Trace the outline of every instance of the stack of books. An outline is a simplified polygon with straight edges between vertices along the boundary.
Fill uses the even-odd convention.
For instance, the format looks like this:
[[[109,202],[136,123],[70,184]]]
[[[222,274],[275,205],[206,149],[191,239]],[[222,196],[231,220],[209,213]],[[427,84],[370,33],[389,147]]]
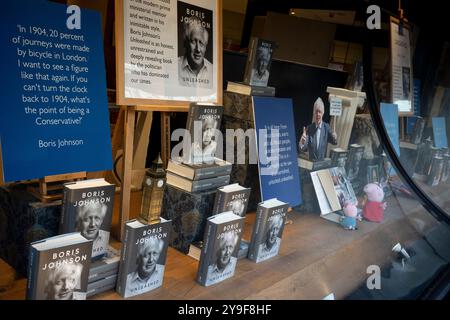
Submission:
[[[216,157],[216,150],[221,140],[219,136],[223,111],[223,107],[204,103],[191,103],[186,124],[186,134],[184,138],[188,143],[189,149],[183,151],[183,157],[173,158],[169,161],[167,169],[167,184],[179,188],[188,192],[200,192],[217,188],[228,184],[230,180],[231,164],[223,160]]]
[[[88,280],[87,293],[87,297],[89,297],[111,290],[115,288],[119,269],[120,255],[119,251],[109,246],[107,250],[107,254],[99,260],[92,262],[89,272]]]
[[[169,160],[167,170],[167,182],[168,184],[189,192],[199,192],[214,189],[226,185],[230,182],[230,177],[232,165],[227,161],[216,158],[212,164],[187,164],[182,162],[181,159]]]

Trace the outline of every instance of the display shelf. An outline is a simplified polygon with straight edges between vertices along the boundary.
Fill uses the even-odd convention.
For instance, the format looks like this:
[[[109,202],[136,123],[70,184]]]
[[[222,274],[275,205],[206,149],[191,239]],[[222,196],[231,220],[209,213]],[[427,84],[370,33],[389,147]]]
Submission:
[[[366,268],[370,265],[385,265],[392,260],[392,246],[399,242],[411,241],[421,238],[421,234],[411,220],[426,220],[427,225],[434,224],[433,220],[427,219],[429,215],[426,211],[417,205],[413,206],[414,200],[404,198],[405,203],[401,204],[394,196],[388,199],[388,207],[385,213],[385,219],[382,223],[360,222],[356,231],[346,231],[337,224],[324,220],[315,213],[300,213],[293,211],[288,214],[293,223],[286,226],[279,256],[267,261],[257,264],[246,259],[239,260],[234,277],[219,284],[204,288],[195,282],[198,261],[169,247],[166,269],[163,286],[151,292],[130,299],[307,299],[320,299],[332,292],[337,299],[342,299],[355,290],[367,277]],[[14,270],[4,263],[0,263],[0,299],[25,299],[26,279],[17,277]],[[251,213],[247,215],[244,238],[249,239],[255,215]],[[112,290],[90,298],[118,300],[122,298]],[[121,245],[115,240],[112,245],[117,248]]]

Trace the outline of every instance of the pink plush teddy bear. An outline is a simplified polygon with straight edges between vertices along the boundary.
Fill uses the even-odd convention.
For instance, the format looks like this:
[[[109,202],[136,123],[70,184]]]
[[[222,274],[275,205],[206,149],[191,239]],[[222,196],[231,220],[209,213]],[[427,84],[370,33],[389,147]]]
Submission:
[[[373,183],[369,183],[363,189],[366,195],[367,200],[363,208],[363,216],[366,220],[374,222],[381,222],[384,217],[384,211],[386,208],[386,203],[383,202],[384,197],[384,193],[383,189],[379,184]]]

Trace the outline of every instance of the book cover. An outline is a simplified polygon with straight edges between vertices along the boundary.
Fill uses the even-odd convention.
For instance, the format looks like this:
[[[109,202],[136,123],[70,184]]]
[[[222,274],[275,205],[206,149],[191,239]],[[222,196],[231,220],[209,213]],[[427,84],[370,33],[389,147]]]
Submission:
[[[329,169],[330,174],[333,182],[334,189],[337,195],[341,208],[344,208],[346,202],[350,202],[356,205],[358,202],[354,190],[350,181],[347,176],[344,167],[334,167]]]
[[[238,258],[238,251],[240,244],[244,223],[244,218],[236,215],[233,212],[229,211],[208,218],[204,236],[204,244],[202,248],[197,276],[197,280],[201,285],[208,286],[218,283],[232,277],[234,274]]]
[[[345,167],[348,155],[348,151],[345,150],[341,148],[335,148],[330,151],[331,165],[331,166],[336,167]]]
[[[283,98],[261,97],[253,97],[253,107],[255,123],[257,148],[258,148],[258,165],[261,195],[262,201],[269,199],[275,198],[287,203],[292,207],[302,204],[302,199],[299,172],[299,168],[297,164],[297,142],[295,132],[293,109],[292,100]]]
[[[238,183],[218,188],[216,193],[215,202],[213,210],[213,215],[218,214],[222,212],[231,211],[235,214],[242,217],[246,215],[248,203],[250,196],[251,189],[240,186]]]
[[[434,146],[437,148],[446,148],[448,147],[447,138],[446,127],[445,118],[443,117],[433,117],[432,119],[432,123],[434,142]]]
[[[357,179],[359,174],[361,163],[361,161],[363,157],[364,151],[364,147],[358,144],[351,144],[349,147],[348,156],[345,169],[349,180],[353,181]]]
[[[256,219],[254,224],[250,243],[249,247],[248,258],[257,263],[271,258],[277,255],[279,251],[287,213],[288,211],[289,205],[275,199],[270,199],[259,204],[256,213]]]
[[[189,109],[186,125],[186,129],[190,136],[190,147],[189,152],[183,153],[184,162],[197,164],[202,163],[213,163],[216,153],[218,141],[217,137],[220,129],[223,111],[223,107],[209,103],[191,103]]]
[[[115,186],[102,179],[91,179],[72,183],[68,183],[64,185],[64,190],[63,203],[60,224],[60,233],[79,232],[88,239],[93,240],[92,258],[98,258],[106,254],[108,248],[112,218],[113,207],[114,203]]]
[[[125,298],[141,294],[155,289],[162,286],[171,227],[171,221],[161,218],[161,222],[149,225],[143,224],[137,220],[132,220],[126,223],[124,238],[122,246],[117,287],[116,289],[119,294]]]
[[[85,300],[87,291],[88,278],[91,260],[90,258],[92,250],[92,241],[85,238],[79,233],[69,233],[32,243],[30,248],[29,273],[27,287],[27,299],[32,300]]]
[[[273,53],[275,46],[275,42],[262,39],[256,37],[252,37],[250,41],[249,48],[248,56],[246,65],[244,77],[244,83],[254,86],[267,86],[270,74],[270,70]]]

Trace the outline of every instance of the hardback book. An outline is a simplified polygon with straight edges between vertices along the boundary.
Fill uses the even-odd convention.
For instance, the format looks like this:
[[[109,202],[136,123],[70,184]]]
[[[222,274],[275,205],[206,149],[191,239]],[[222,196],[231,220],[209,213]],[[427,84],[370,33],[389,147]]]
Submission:
[[[93,296],[107,291],[112,290],[116,287],[117,277],[117,273],[116,273],[100,279],[96,281],[88,283],[87,296],[88,298]]]
[[[190,244],[189,248],[188,255],[198,261],[200,258],[202,248],[203,244],[203,241],[197,241],[199,242],[194,242]],[[245,258],[248,256],[249,245],[249,241],[247,241],[243,239],[241,239],[241,240],[238,252],[238,257],[237,255],[238,260]]]
[[[217,188],[228,184],[230,180],[230,175],[219,176],[217,177],[200,180],[190,180],[176,174],[174,174],[169,171],[166,176],[167,178],[167,184],[185,190],[189,192],[198,192]]]
[[[356,180],[358,177],[360,169],[361,161],[363,157],[364,151],[364,146],[357,144],[350,144],[348,152],[348,156],[345,169],[348,177],[351,181]]]
[[[274,199],[267,200],[259,204],[256,213],[256,220],[253,226],[253,230],[249,247],[248,258],[253,261],[258,262],[264,261],[278,255],[279,251],[287,213],[289,208],[289,204],[285,203],[274,198]]]
[[[92,259],[98,258],[106,254],[108,249],[114,201],[115,186],[102,179],[91,179],[82,181],[67,183],[64,186],[64,190],[62,210],[60,224],[60,233],[79,232],[88,239],[93,240]]]
[[[116,249],[109,246],[106,255],[99,259],[91,263],[88,280],[89,283],[97,281],[101,279],[118,273],[120,258],[120,252]]]
[[[85,300],[86,298],[89,270],[91,262],[92,241],[85,238],[78,232],[53,237],[32,243],[30,247],[28,280],[27,287],[27,299],[32,300]]]
[[[332,162],[331,158],[325,158],[322,160],[316,161],[312,161],[302,156],[300,156],[296,159],[298,159],[298,166],[303,169],[305,169],[311,171],[315,171],[331,167],[332,166]]]
[[[244,77],[244,83],[254,86],[267,86],[270,73],[271,62],[272,62],[273,51],[275,48],[275,42],[266,40],[255,37],[252,37],[249,44],[249,48]]]
[[[220,282],[232,277],[235,271],[240,244],[244,223],[244,218],[236,215],[231,210],[208,218],[205,230],[204,239],[204,244],[202,248],[197,275],[197,281],[204,286],[209,286]]]
[[[348,154],[347,150],[345,150],[341,148],[335,148],[330,151],[331,165],[333,167],[343,167],[345,168],[346,163]]]
[[[357,199],[351,183],[347,177],[344,168],[340,167],[332,168],[311,172],[311,178],[314,188],[321,213],[321,217],[334,222],[338,223],[342,212],[337,212],[342,210],[346,202],[351,202],[356,205],[357,203]]]
[[[275,87],[267,86],[259,86],[244,84],[246,83],[228,81],[226,91],[239,94],[250,96],[275,96]]]
[[[210,103],[191,103],[189,109],[186,125],[186,129],[190,136],[190,147],[188,152],[183,152],[183,162],[191,164],[213,163],[215,158],[217,146],[217,135],[220,129],[223,111],[223,107],[221,106]]]
[[[230,175],[232,168],[232,164],[224,160],[219,159],[215,158],[213,164],[187,164],[183,163],[181,158],[176,160],[169,159],[168,164],[167,171],[173,173],[190,180],[199,180],[217,177],[219,176]]]
[[[116,290],[120,295],[126,298],[138,295],[155,289],[162,286],[165,268],[168,245],[170,237],[171,225],[171,221],[161,218],[160,223],[150,224],[144,224],[135,219],[126,223],[125,228],[124,239],[122,244],[121,257],[119,268],[119,273]]]
[[[217,214],[222,212],[231,211],[237,215],[244,217],[246,215],[248,202],[250,195],[251,189],[243,187],[237,183],[236,183],[218,188],[217,191],[213,211],[213,215]]]

